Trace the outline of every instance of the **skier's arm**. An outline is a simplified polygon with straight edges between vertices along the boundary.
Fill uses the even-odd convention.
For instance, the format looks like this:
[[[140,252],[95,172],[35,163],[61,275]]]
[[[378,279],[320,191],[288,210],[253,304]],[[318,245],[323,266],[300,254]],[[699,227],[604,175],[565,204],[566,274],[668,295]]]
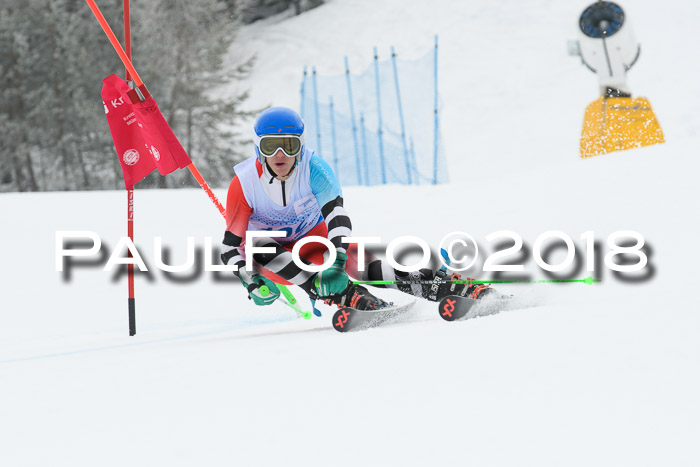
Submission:
[[[245,261],[242,254],[244,236],[247,229],[252,210],[246,200],[238,177],[234,177],[229,187],[226,208],[226,228],[222,248],[222,262],[227,265],[237,265],[239,269],[235,272],[248,292],[248,297],[254,301],[256,305],[268,305],[274,302],[280,295],[278,287],[270,280],[254,272],[245,271]],[[267,292],[263,296],[263,286],[267,288]]]
[[[310,175],[311,187],[319,205],[328,231],[328,238],[336,248],[337,255],[336,260],[330,268],[318,273],[315,280],[316,287],[320,296],[325,297],[341,293],[347,289],[349,278],[344,269],[347,258],[346,249],[341,242],[341,238],[351,236],[351,221],[343,205],[342,191],[338,182],[329,165],[320,158],[314,155],[310,162]]]
[[[221,257],[222,261],[225,265],[237,265],[239,270],[234,274],[239,275],[239,271],[243,269],[245,265],[245,261],[242,252],[242,245],[245,234],[252,211],[246,200],[238,177],[234,177],[229,187],[226,206],[226,229],[223,240]]]
[[[337,252],[345,254],[346,249],[341,242],[341,237],[351,236],[352,230],[351,220],[343,205],[342,191],[336,177],[329,166],[324,160],[317,156],[313,155],[310,162],[310,175],[311,187],[321,209],[322,214],[328,230],[328,238],[336,248]]]

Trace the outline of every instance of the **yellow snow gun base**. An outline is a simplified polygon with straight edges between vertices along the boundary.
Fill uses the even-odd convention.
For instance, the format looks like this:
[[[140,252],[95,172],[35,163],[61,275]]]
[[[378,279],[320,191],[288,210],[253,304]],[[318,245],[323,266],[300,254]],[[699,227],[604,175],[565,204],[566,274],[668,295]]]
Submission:
[[[586,109],[580,144],[580,154],[582,159],[615,151],[624,150],[656,144],[664,142],[664,135],[648,100],[642,97],[635,98],[627,97],[600,97],[589,105]]]

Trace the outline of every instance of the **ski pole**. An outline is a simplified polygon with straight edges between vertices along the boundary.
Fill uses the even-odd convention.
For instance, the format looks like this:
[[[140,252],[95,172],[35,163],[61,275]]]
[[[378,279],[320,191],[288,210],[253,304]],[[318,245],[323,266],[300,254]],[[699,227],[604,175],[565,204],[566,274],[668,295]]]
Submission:
[[[282,299],[282,303],[286,305],[291,308],[299,314],[306,320],[307,320],[311,319],[312,315],[313,314],[309,311],[305,311],[299,308],[286,300]]]
[[[507,280],[450,280],[442,281],[443,283],[464,284],[499,284],[522,283],[532,284],[537,283],[583,283],[590,285],[596,282],[601,282],[601,281],[590,276],[583,279],[561,280],[533,280],[535,281]],[[432,284],[434,281],[424,280],[415,281],[387,280],[377,280],[373,281],[354,281],[352,283],[370,285],[391,285]]]
[[[283,294],[290,304],[294,305],[298,302],[294,296],[289,289],[285,286],[281,284],[277,284]]]
[[[280,284],[276,284],[282,293],[289,303],[293,305],[297,303],[297,301],[295,297],[288,288],[284,285]],[[260,287],[260,291],[262,296],[267,296],[269,293],[269,288],[264,285]]]
[[[311,318],[312,314],[311,312],[302,310],[296,306],[295,307],[296,300],[287,287],[280,284],[277,285],[283,293],[286,299],[281,300],[284,304],[291,308],[298,313],[305,319],[307,320]],[[267,286],[263,285],[259,287],[260,295],[264,297],[268,296],[270,292],[269,288]]]

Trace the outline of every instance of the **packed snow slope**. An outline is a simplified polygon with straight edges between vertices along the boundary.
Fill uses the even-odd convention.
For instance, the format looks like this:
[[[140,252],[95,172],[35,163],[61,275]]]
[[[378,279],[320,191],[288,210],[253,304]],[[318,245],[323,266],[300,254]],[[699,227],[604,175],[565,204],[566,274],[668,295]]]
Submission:
[[[574,278],[586,277],[584,232],[594,231],[598,255],[593,274],[601,284],[503,285],[498,289],[516,296],[522,308],[453,324],[441,320],[434,304],[423,301],[402,321],[366,331],[341,335],[330,328],[331,308],[323,306],[324,317],[305,321],[280,304],[256,309],[238,283],[221,281],[210,272],[193,272],[178,283],[155,268],[154,237],[161,236],[173,265],[185,261],[187,236],[201,249],[207,236],[217,245],[225,228],[219,214],[200,190],[136,190],[136,243],[152,271],[136,277],[138,335],[127,337],[126,280],[95,265],[74,267],[69,276],[56,271],[56,231],[96,231],[108,256],[125,233],[125,192],[0,194],[3,253],[0,343],[0,466],[263,465],[697,466],[700,411],[700,320],[694,294],[698,281],[697,216],[700,122],[697,111],[700,66],[694,56],[700,7],[684,1],[624,3],[644,51],[629,76],[633,92],[651,99],[668,143],[583,161],[578,158],[578,140],[584,107],[596,97],[596,78],[575,59],[565,55],[565,41],[576,36],[576,20],[586,2],[513,1],[487,2],[333,0],[299,17],[279,16],[247,27],[231,54],[232,65],[254,51],[259,59],[250,81],[252,106],[269,104],[296,105],[302,64],[339,72],[344,54],[359,68],[369,65],[373,45],[422,56],[437,32],[441,37],[442,124],[453,183],[444,186],[348,188],[343,193],[357,236],[381,236],[385,243],[401,235],[416,235],[436,247],[444,235],[457,230],[470,233],[484,249],[471,276],[490,277],[480,269],[494,246],[484,238],[493,231],[510,230],[523,237],[525,254],[506,258],[523,264],[531,279],[548,278],[532,259],[535,240],[546,231],[559,230],[573,237],[580,266],[563,272]],[[630,229],[644,235],[649,263],[639,274],[613,274],[603,261],[610,233]],[[551,264],[563,260],[563,248],[550,257]],[[378,290],[394,301],[407,298]]]

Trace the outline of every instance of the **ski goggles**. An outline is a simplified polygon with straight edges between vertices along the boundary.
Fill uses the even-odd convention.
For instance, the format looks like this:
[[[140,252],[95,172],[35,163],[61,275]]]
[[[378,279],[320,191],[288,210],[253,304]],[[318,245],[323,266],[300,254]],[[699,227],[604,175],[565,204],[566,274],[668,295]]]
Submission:
[[[288,157],[295,157],[299,155],[304,143],[303,136],[293,135],[267,135],[259,136],[255,135],[254,140],[261,154],[266,157],[272,157],[280,149]]]

